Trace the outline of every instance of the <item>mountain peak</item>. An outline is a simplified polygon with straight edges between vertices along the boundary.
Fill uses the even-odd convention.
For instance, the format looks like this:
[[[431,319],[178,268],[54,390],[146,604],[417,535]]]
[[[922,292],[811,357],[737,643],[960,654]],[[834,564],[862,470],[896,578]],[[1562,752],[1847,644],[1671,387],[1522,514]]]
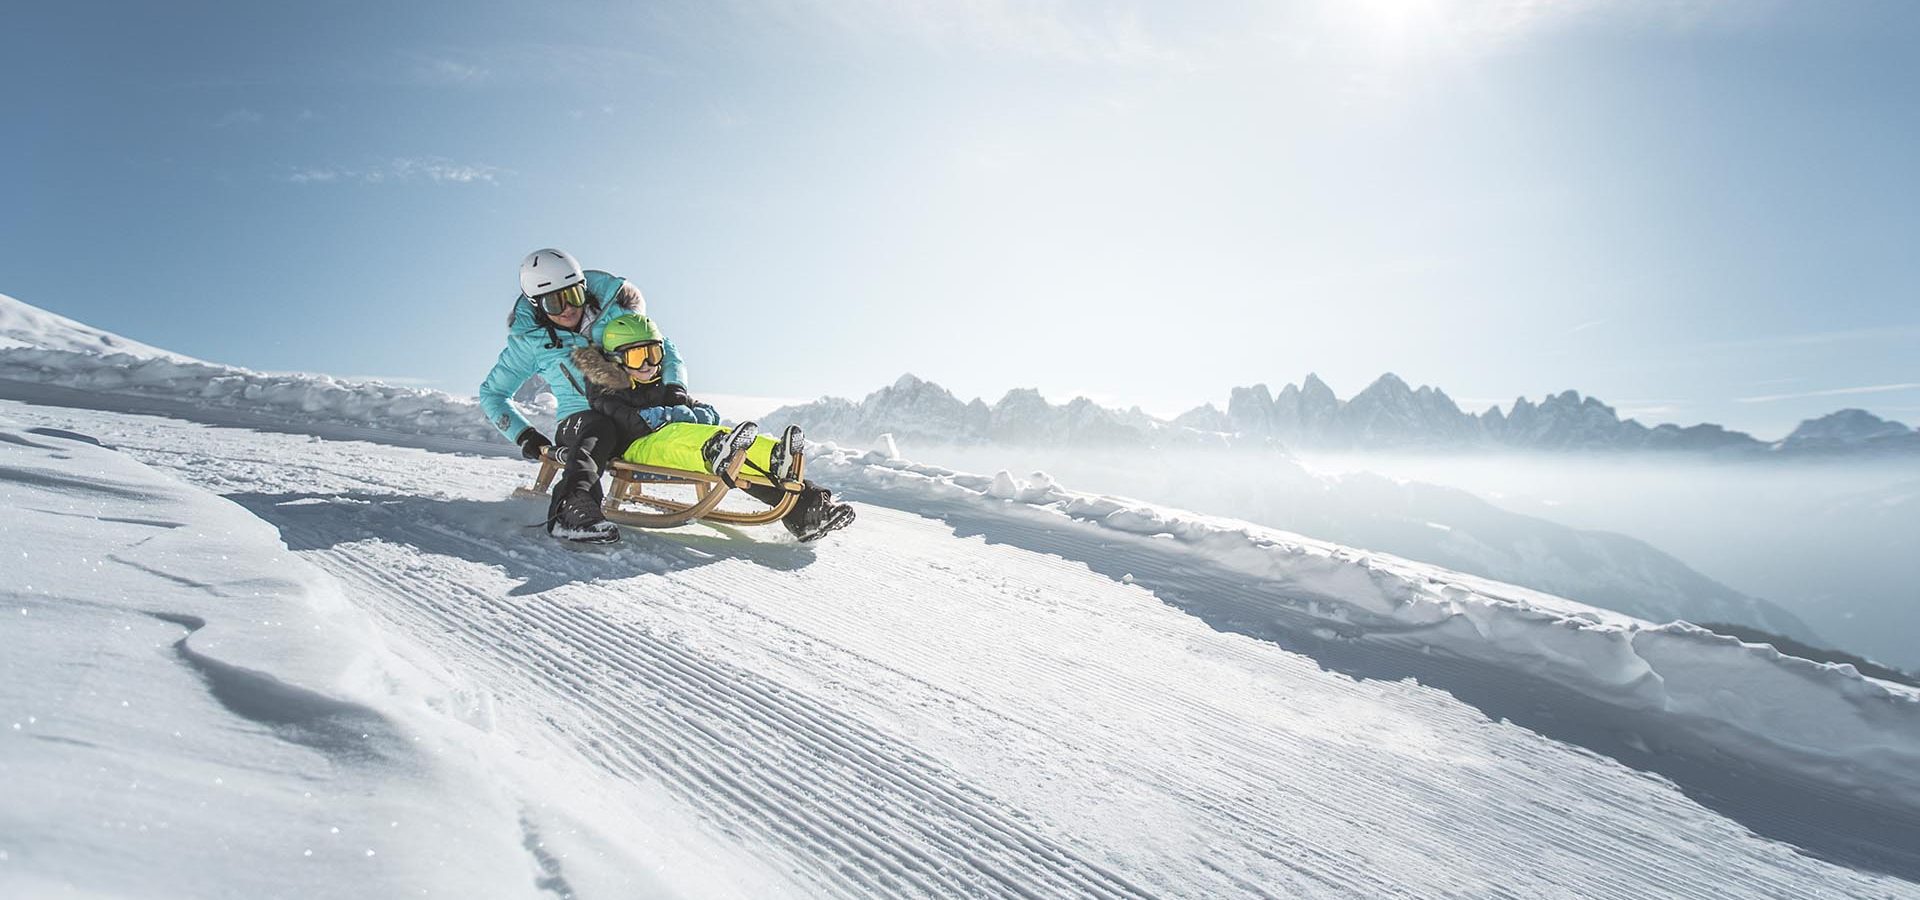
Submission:
[[[995,406],[1002,406],[1013,404],[1038,404],[1044,406],[1048,405],[1037,388],[1025,387],[1027,388],[1014,388],[1007,391]]]
[[[1818,418],[1803,421],[1781,443],[1781,447],[1816,449],[1838,449],[1869,444],[1885,444],[1909,439],[1920,441],[1920,435],[1902,423],[1886,420],[1862,409],[1846,408]]]
[[[1411,387],[1402,379],[1394,373],[1389,372],[1381,375],[1358,395],[1354,399],[1364,396],[1384,394],[1399,395],[1409,395],[1413,393]]]

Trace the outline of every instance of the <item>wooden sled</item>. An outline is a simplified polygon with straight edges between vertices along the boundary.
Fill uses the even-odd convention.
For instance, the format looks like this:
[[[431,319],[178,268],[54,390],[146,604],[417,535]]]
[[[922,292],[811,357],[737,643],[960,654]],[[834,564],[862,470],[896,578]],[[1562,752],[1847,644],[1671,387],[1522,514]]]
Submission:
[[[746,512],[720,509],[719,504],[730,491],[723,479],[709,473],[634,464],[619,459],[607,466],[612,478],[602,511],[609,521],[644,528],[670,528],[699,520],[735,525],[761,525],[778,521],[792,508],[802,487],[805,464],[804,452],[794,454],[791,480],[780,485],[759,474],[732,473],[736,483],[778,487],[785,493],[779,502],[765,509]],[[541,467],[532,486],[515,489],[515,496],[546,499],[562,467],[551,448],[541,457]],[[691,486],[696,497],[690,502],[647,493],[649,488]]]

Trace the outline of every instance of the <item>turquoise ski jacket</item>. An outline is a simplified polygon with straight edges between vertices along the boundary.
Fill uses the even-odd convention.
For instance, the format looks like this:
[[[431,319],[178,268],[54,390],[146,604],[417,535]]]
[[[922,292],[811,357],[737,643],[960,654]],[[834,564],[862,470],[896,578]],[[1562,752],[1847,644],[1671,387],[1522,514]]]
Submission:
[[[559,420],[590,408],[585,395],[586,378],[569,358],[575,348],[597,346],[607,321],[629,312],[645,314],[644,301],[637,290],[622,292],[627,280],[599,270],[585,270],[588,304],[580,332],[549,326],[523,293],[516,300],[509,320],[506,346],[478,390],[480,407],[490,422],[511,442],[532,425],[517,411],[509,400],[531,376],[539,375],[555,395]],[[686,370],[671,339],[665,339],[662,382],[686,386]]]

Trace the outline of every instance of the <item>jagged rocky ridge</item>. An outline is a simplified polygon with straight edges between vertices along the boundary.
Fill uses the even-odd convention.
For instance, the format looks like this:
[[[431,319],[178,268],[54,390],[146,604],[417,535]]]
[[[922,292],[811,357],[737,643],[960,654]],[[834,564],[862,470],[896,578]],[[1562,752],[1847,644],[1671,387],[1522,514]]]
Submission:
[[[1534,402],[1522,396],[1505,413],[1496,405],[1479,414],[1464,412],[1441,388],[1412,386],[1390,372],[1350,399],[1342,401],[1314,374],[1273,394],[1265,384],[1233,389],[1225,412],[1209,404],[1163,422],[1136,408],[1117,412],[1080,397],[1063,405],[1050,404],[1033,389],[1013,390],[992,406],[979,399],[963,402],[942,387],[909,374],[857,402],[833,397],[773,411],[768,421],[803,421],[813,434],[845,441],[869,441],[884,433],[940,442],[1067,446],[1278,446],[1326,450],[1438,450],[1505,449],[1564,451],[1661,451],[1743,456],[1791,456],[1920,453],[1920,431],[1854,408],[1805,421],[1783,440],[1771,443],[1714,424],[1649,426],[1619,416],[1612,406],[1570,390]]]
[[[870,441],[884,434],[933,442],[967,444],[991,442],[1020,445],[1129,447],[1220,446],[1233,442],[1233,436],[1158,420],[1136,407],[1125,411],[1110,410],[1082,397],[1062,405],[1050,404],[1034,389],[1013,389],[991,407],[979,398],[965,403],[941,386],[908,374],[857,402],[835,397],[777,409],[764,418],[768,423],[800,422],[815,436],[850,442]]]
[[[1291,446],[1324,449],[1378,449],[1498,447],[1533,450],[1634,451],[1678,451],[1724,453],[1846,453],[1920,450],[1920,432],[1854,408],[1803,422],[1788,438],[1771,443],[1712,424],[1647,426],[1632,419],[1621,419],[1612,406],[1570,390],[1534,402],[1521,396],[1505,414],[1496,405],[1476,415],[1462,411],[1441,389],[1425,386],[1415,389],[1390,372],[1349,400],[1341,402],[1317,376],[1309,374],[1301,386],[1287,385],[1276,396],[1264,385],[1234,389],[1224,415],[1208,406],[1182,415],[1175,422],[1224,424],[1227,431],[1274,438]]]

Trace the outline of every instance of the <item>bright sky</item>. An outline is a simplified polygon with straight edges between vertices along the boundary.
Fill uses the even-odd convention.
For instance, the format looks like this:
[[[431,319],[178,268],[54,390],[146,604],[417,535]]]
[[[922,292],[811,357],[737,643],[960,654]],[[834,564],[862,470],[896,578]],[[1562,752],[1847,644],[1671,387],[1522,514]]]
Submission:
[[[152,344],[245,367],[398,378],[470,394],[499,350],[520,256],[548,244],[637,282],[694,367],[695,393],[858,397],[909,370],[972,397],[1024,386],[1172,414],[1259,380],[1277,385],[1316,371],[1346,397],[1386,370],[1480,406],[1575,387],[1650,421],[1715,421],[1775,438],[1799,419],[1851,405],[1920,422],[1920,4],[1527,0],[1331,0],[1303,3],[734,2],[730,3],[186,3],[36,3],[9,11],[0,39],[0,292]]]

